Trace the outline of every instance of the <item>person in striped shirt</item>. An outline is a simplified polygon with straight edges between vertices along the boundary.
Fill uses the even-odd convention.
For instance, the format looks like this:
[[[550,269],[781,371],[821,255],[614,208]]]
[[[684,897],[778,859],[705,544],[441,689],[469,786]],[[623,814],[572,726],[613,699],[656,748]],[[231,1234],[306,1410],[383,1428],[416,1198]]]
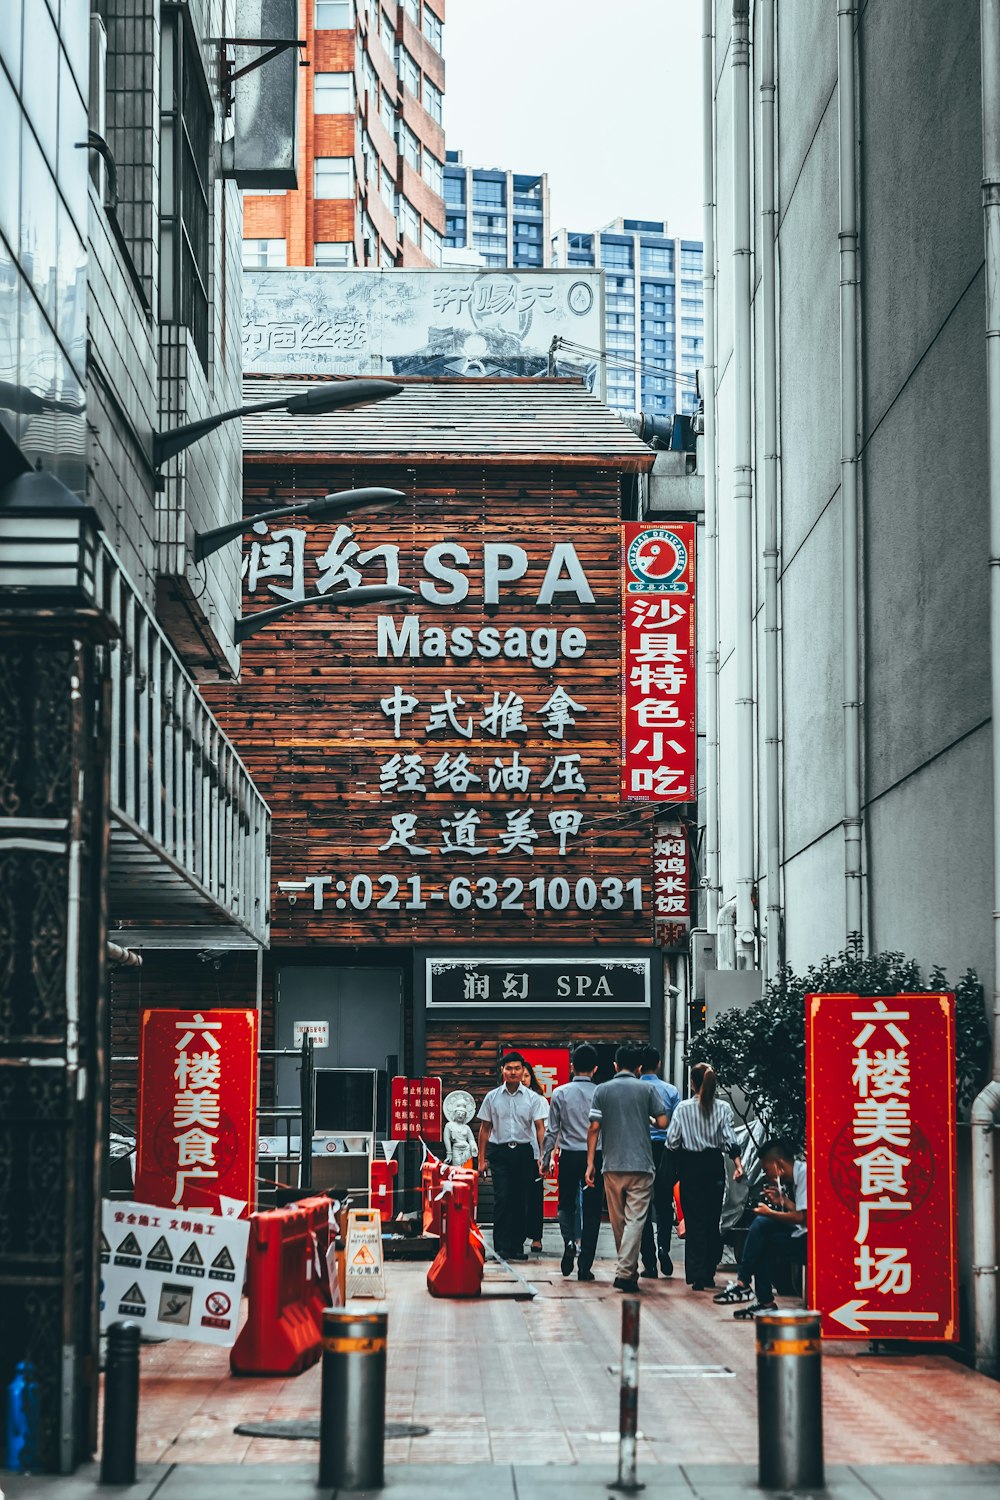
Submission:
[[[687,1284],[697,1291],[712,1288],[722,1249],[720,1218],[725,1182],[724,1150],[734,1163],[733,1180],[741,1180],[743,1173],[731,1106],[717,1097],[717,1081],[714,1069],[706,1062],[693,1065],[690,1076],[692,1096],[678,1104],[671,1118],[666,1139],[666,1149],[676,1153],[681,1200],[686,1229],[685,1246],[685,1272]]]

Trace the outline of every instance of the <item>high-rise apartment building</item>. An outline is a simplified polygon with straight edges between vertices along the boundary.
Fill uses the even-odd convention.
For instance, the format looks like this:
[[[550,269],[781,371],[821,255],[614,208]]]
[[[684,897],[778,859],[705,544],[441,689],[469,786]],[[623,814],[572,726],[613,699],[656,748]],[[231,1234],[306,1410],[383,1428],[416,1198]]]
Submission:
[[[446,210],[445,248],[454,251],[469,250],[483,266],[528,268],[547,264],[550,232],[548,174],[523,174],[501,169],[473,167],[464,163],[461,151],[447,151],[444,172],[444,190]]]
[[[442,38],[445,0],[300,0],[300,35],[306,40],[299,113],[299,184],[296,190],[244,196],[244,262],[245,266],[412,267],[440,265],[444,218],[443,187],[444,135],[441,121],[444,85]]]
[[[654,416],[693,412],[697,404],[696,372],[704,361],[704,310],[702,280],[702,242],[669,236],[667,222],[619,218],[601,230],[589,233],[559,230],[552,241],[552,265],[600,267],[605,270],[605,316],[607,359],[606,398],[611,407],[627,413],[642,411]]]

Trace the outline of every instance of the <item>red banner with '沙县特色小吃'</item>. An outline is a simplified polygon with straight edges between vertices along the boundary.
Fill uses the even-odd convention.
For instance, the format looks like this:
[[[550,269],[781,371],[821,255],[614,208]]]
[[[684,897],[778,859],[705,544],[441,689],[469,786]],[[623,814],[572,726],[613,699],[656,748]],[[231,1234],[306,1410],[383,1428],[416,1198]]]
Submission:
[[[695,523],[650,524],[626,523],[623,528],[622,670],[622,740],[621,795],[625,801],[682,803],[695,800],[697,792],[695,685],[696,679],[695,589]]]
[[[954,995],[937,993],[872,998],[846,994],[806,995],[809,1305],[821,1311],[824,1337],[953,1341],[957,1336],[955,1161],[956,1157]]]
[[[247,1215],[254,1210],[258,1055],[257,1012],[252,1009],[176,1010],[148,1009],[141,1011],[135,1196],[146,1203],[206,1211],[225,1217]]]

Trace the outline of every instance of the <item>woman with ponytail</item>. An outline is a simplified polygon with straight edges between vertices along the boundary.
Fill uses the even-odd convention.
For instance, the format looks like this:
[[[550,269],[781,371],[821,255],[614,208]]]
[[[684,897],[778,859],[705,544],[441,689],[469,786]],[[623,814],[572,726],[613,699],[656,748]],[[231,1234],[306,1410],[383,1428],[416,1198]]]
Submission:
[[[717,1081],[714,1069],[706,1062],[693,1065],[690,1076],[692,1097],[678,1104],[672,1116],[666,1140],[666,1150],[675,1151],[685,1225],[685,1271],[687,1283],[695,1290],[711,1289],[722,1250],[720,1219],[725,1182],[724,1150],[734,1162],[734,1181],[744,1176],[731,1106],[717,1097]]]

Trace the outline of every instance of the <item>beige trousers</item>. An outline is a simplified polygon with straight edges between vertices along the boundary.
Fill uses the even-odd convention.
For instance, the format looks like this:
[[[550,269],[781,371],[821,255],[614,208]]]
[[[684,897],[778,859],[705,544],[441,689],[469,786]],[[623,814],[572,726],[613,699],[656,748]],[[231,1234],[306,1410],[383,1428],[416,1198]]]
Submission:
[[[655,1174],[643,1172],[617,1173],[604,1171],[604,1183],[609,1215],[618,1253],[615,1271],[616,1279],[636,1280],[642,1236],[650,1206]]]

